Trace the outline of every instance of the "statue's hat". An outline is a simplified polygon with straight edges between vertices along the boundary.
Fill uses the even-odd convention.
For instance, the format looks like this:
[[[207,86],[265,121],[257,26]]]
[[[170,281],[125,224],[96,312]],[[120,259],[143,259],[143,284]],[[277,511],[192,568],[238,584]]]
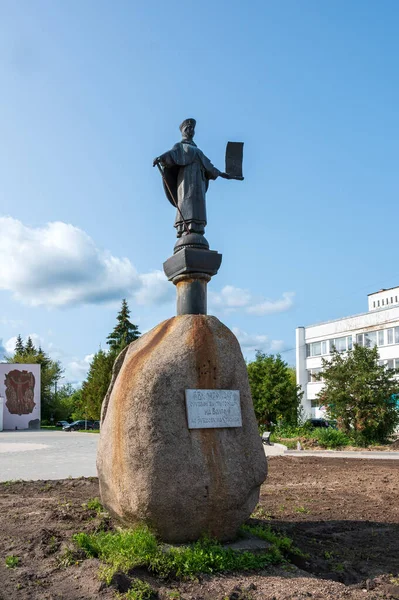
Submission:
[[[196,122],[197,121],[193,118],[188,118],[183,121],[179,127],[180,131],[182,131],[185,125],[191,123],[195,128]]]

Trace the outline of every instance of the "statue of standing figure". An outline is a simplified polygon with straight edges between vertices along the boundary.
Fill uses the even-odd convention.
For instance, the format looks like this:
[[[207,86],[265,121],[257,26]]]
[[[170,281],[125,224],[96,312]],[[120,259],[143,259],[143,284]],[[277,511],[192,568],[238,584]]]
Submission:
[[[181,237],[185,233],[194,233],[203,235],[207,224],[205,199],[210,180],[214,180],[218,178],[243,180],[242,176],[222,172],[217,169],[193,141],[196,123],[195,119],[190,118],[183,121],[180,127],[182,138],[181,142],[176,143],[171,150],[154,159],[153,166],[161,166],[165,193],[168,199],[177,210],[174,226],[177,231],[177,238]]]

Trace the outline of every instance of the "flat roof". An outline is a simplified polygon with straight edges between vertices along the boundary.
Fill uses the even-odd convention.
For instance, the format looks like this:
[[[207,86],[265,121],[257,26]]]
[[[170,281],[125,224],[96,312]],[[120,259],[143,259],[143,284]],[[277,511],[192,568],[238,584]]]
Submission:
[[[399,286],[393,286],[395,287],[387,288],[381,288],[379,291],[371,293],[366,296],[369,296],[374,295],[385,291],[389,291],[394,289],[398,289],[399,287]]]
[[[374,314],[385,311],[395,309],[399,309],[399,304],[395,304],[397,305],[393,305],[376,309],[369,311],[357,314],[329,320],[321,322],[316,323],[311,325],[304,326],[305,329],[318,326],[336,322],[345,320],[346,319],[352,319],[356,317],[361,317],[367,315]]]

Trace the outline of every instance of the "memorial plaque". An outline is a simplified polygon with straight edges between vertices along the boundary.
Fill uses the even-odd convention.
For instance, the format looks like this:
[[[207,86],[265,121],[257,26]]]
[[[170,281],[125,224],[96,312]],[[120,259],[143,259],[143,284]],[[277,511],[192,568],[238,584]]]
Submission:
[[[189,389],[185,391],[187,412],[188,426],[189,429],[202,428],[211,428],[242,427],[242,422],[240,400],[240,394],[239,390],[203,390]]]

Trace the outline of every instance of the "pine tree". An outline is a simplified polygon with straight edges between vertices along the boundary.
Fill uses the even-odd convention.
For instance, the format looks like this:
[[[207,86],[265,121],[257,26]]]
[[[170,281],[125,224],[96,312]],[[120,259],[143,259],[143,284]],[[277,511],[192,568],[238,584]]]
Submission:
[[[28,355],[35,355],[37,354],[37,350],[33,343],[33,342],[30,336],[29,336],[26,343],[24,350],[24,353]]]
[[[107,353],[100,349],[94,356],[90,365],[87,377],[82,386],[80,406],[89,419],[96,420],[100,418],[101,406],[111,380],[112,369],[115,356],[112,351]]]
[[[129,319],[130,313],[126,299],[123,299],[121,309],[117,316],[117,324],[111,334],[107,338],[107,343],[110,347],[110,351],[119,352],[130,343],[138,338],[141,334],[138,329],[138,326],[131,323]]]
[[[23,354],[25,350],[22,338],[20,334],[18,334],[15,347],[15,354]]]

